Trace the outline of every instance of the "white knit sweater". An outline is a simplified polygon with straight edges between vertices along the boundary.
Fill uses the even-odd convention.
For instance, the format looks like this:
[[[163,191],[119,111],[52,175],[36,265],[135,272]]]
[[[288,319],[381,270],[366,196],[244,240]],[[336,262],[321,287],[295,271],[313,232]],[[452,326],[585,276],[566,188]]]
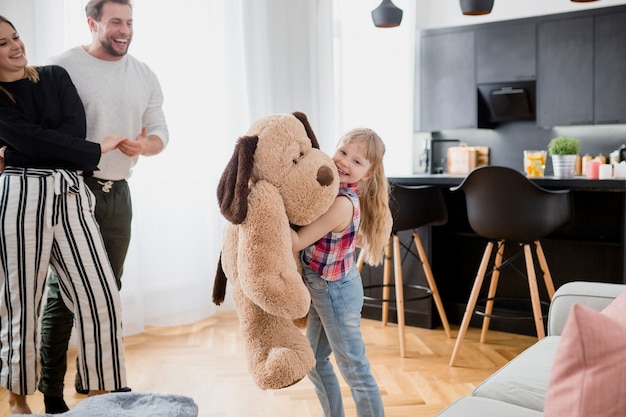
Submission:
[[[83,46],[78,46],[50,59],[52,63],[64,67],[69,73],[84,104],[87,123],[87,140],[98,143],[111,134],[119,134],[133,140],[140,134],[142,126],[147,126],[148,135],[157,135],[167,146],[169,135],[164,114],[162,110],[163,96],[159,81],[156,76],[148,66],[127,54],[118,61],[106,61],[94,57],[84,50]],[[129,158],[117,149],[103,155],[94,176],[108,180],[128,179],[138,158]]]

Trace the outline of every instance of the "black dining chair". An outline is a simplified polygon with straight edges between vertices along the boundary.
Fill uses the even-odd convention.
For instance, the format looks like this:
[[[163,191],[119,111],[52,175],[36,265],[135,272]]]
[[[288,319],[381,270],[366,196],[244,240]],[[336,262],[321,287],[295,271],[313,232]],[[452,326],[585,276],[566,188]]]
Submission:
[[[536,256],[543,273],[543,277],[548,296],[551,300],[555,291],[553,282],[540,241],[544,237],[571,224],[574,216],[570,190],[549,190],[539,187],[519,172],[511,168],[496,166],[485,166],[474,169],[458,187],[452,187],[451,192],[464,192],[467,209],[467,216],[470,226],[476,234],[488,240],[468,301],[449,364],[454,366],[472,317],[476,312],[483,316],[483,321],[480,342],[484,344],[491,318],[498,317],[492,313],[501,269],[523,254],[525,259],[526,273],[530,294],[532,313],[538,338],[545,337],[542,306],[539,294],[531,246],[535,247]],[[476,311],[478,299],[489,264],[494,246],[497,247],[488,292],[483,311]],[[510,247],[517,245],[519,249],[514,256],[504,259],[504,250],[506,244]]]
[[[406,301],[416,301],[432,297],[434,301],[447,337],[451,336],[449,323],[440,297],[426,253],[417,229],[427,225],[440,225],[447,222],[447,208],[441,189],[434,186],[412,186],[396,184],[391,184],[390,208],[393,219],[392,231],[386,248],[383,266],[383,284],[365,285],[363,289],[382,288],[382,297],[365,296],[366,299],[382,302],[382,322],[385,326],[388,321],[389,302],[395,302],[399,332],[400,348],[401,357],[406,357],[405,320],[404,305]],[[428,286],[404,283],[402,269],[403,258],[401,252],[403,246],[406,251],[406,256],[410,254],[417,257],[422,266]],[[402,243],[397,233],[402,231],[412,231],[411,240],[407,243]],[[404,298],[404,289],[417,290],[418,295],[409,299]],[[364,262],[364,258],[361,252],[357,261],[357,265],[360,272]],[[394,283],[391,283],[392,252],[393,250]],[[390,289],[395,288],[395,299],[390,298]],[[411,251],[414,244],[417,253]]]

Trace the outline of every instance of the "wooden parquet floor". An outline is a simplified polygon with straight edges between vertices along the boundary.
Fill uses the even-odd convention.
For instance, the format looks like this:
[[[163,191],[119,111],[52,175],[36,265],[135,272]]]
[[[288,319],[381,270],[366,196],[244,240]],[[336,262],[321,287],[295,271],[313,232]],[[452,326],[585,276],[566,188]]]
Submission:
[[[238,322],[234,312],[220,312],[216,316],[192,325],[168,329],[148,328],[144,333],[125,338],[128,381],[134,392],[148,392],[178,394],[192,397],[199,406],[199,417],[321,417],[321,412],[311,383],[306,379],[289,388],[276,391],[263,391],[257,388],[247,372],[243,343],[238,330]],[[456,339],[446,339],[443,329],[431,330],[407,326],[407,358],[399,358],[397,325],[382,326],[379,321],[363,319],[362,329],[373,371],[381,389],[387,417],[431,417],[461,396],[468,395],[478,383],[536,341],[534,337],[490,331],[485,345],[478,342],[479,330],[470,328],[463,345],[456,368],[447,366]],[[65,398],[71,408],[86,397],[75,393],[73,386],[75,351],[71,348],[66,379]],[[355,411],[348,387],[341,380],[347,417],[356,417]],[[28,398],[33,413],[44,413],[42,395],[38,393]],[[6,392],[0,393],[0,416],[9,416]],[[458,329],[453,328],[453,338]]]

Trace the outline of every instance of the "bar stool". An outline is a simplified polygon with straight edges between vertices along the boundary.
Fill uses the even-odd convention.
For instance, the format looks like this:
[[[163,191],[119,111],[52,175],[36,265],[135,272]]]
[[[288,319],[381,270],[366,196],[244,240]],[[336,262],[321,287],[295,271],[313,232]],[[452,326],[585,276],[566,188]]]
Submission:
[[[450,328],[444,308],[421,240],[417,231],[420,227],[428,225],[439,225],[447,222],[447,210],[441,189],[433,186],[411,186],[396,184],[391,184],[390,208],[393,218],[392,232],[387,244],[383,266],[383,284],[364,286],[364,289],[375,288],[382,288],[382,298],[370,297],[364,298],[382,302],[382,322],[385,326],[388,321],[389,302],[394,301],[396,305],[401,357],[406,357],[405,322],[404,305],[406,301],[414,301],[432,297],[436,305],[446,335],[450,338]],[[401,246],[405,247],[407,253],[417,257],[421,264],[429,287],[403,283]],[[408,245],[401,243],[398,232],[412,229],[412,239]],[[422,291],[423,295],[404,299],[404,288],[410,288]],[[360,272],[364,262],[364,253],[360,252],[357,262],[357,266]],[[393,249],[394,283],[391,282],[392,247]],[[390,299],[390,291],[391,287],[395,288],[395,300]],[[417,254],[411,250],[413,243],[417,250]]]
[[[451,188],[451,191],[463,191],[465,195],[469,224],[476,234],[489,240],[487,244],[470,294],[449,365],[454,366],[464,338],[475,310],[494,246],[498,245],[497,249],[484,311],[480,342],[484,344],[491,317],[496,317],[493,313],[494,301],[501,269],[523,253],[524,257],[533,315],[538,338],[545,337],[543,315],[535,271],[531,245],[536,246],[536,255],[541,268],[548,296],[552,299],[554,292],[554,286],[542,247],[539,240],[557,230],[569,226],[573,220],[573,208],[570,190],[551,191],[539,187],[519,172],[511,168],[495,166],[483,166],[475,169],[467,176],[460,186]],[[515,256],[503,261],[505,244],[518,245],[520,249]]]

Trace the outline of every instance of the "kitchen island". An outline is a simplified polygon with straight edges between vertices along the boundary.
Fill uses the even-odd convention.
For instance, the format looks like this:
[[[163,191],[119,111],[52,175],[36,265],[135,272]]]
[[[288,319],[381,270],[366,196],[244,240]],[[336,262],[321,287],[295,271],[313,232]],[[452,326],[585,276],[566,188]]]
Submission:
[[[537,185],[547,189],[567,189],[572,191],[574,207],[574,222],[570,228],[556,232],[541,241],[556,289],[566,282],[579,280],[626,283],[626,180],[590,180],[584,177],[561,179],[553,177],[532,178]],[[422,228],[420,231],[450,323],[459,324],[487,241],[473,232],[467,220],[464,196],[462,192],[451,192],[450,188],[461,184],[465,176],[438,174],[388,178],[391,183],[410,185],[430,185],[442,187],[449,213],[449,219],[445,225]],[[530,307],[524,263],[522,257],[512,262],[512,267],[503,268],[497,295],[511,300],[498,302],[502,313],[515,317],[526,316]],[[439,326],[439,319],[431,299],[423,301],[407,302],[405,306],[407,324],[417,326],[431,328]],[[505,319],[493,319],[490,328],[535,335],[533,320]],[[406,284],[426,285],[420,264],[413,256],[407,255],[403,267],[403,275]],[[382,279],[382,267],[368,268],[362,273],[365,286],[380,283]],[[369,318],[380,318],[380,307],[376,302],[367,302],[362,315]],[[535,264],[542,299],[548,301],[539,264]],[[410,239],[410,232],[401,232],[401,241],[408,243]],[[406,293],[406,299],[420,294],[409,289]],[[510,256],[515,251],[508,246],[504,256]],[[479,325],[481,317],[475,316],[472,325]],[[367,294],[375,296],[375,290],[368,290]],[[392,306],[390,317],[396,317]]]

